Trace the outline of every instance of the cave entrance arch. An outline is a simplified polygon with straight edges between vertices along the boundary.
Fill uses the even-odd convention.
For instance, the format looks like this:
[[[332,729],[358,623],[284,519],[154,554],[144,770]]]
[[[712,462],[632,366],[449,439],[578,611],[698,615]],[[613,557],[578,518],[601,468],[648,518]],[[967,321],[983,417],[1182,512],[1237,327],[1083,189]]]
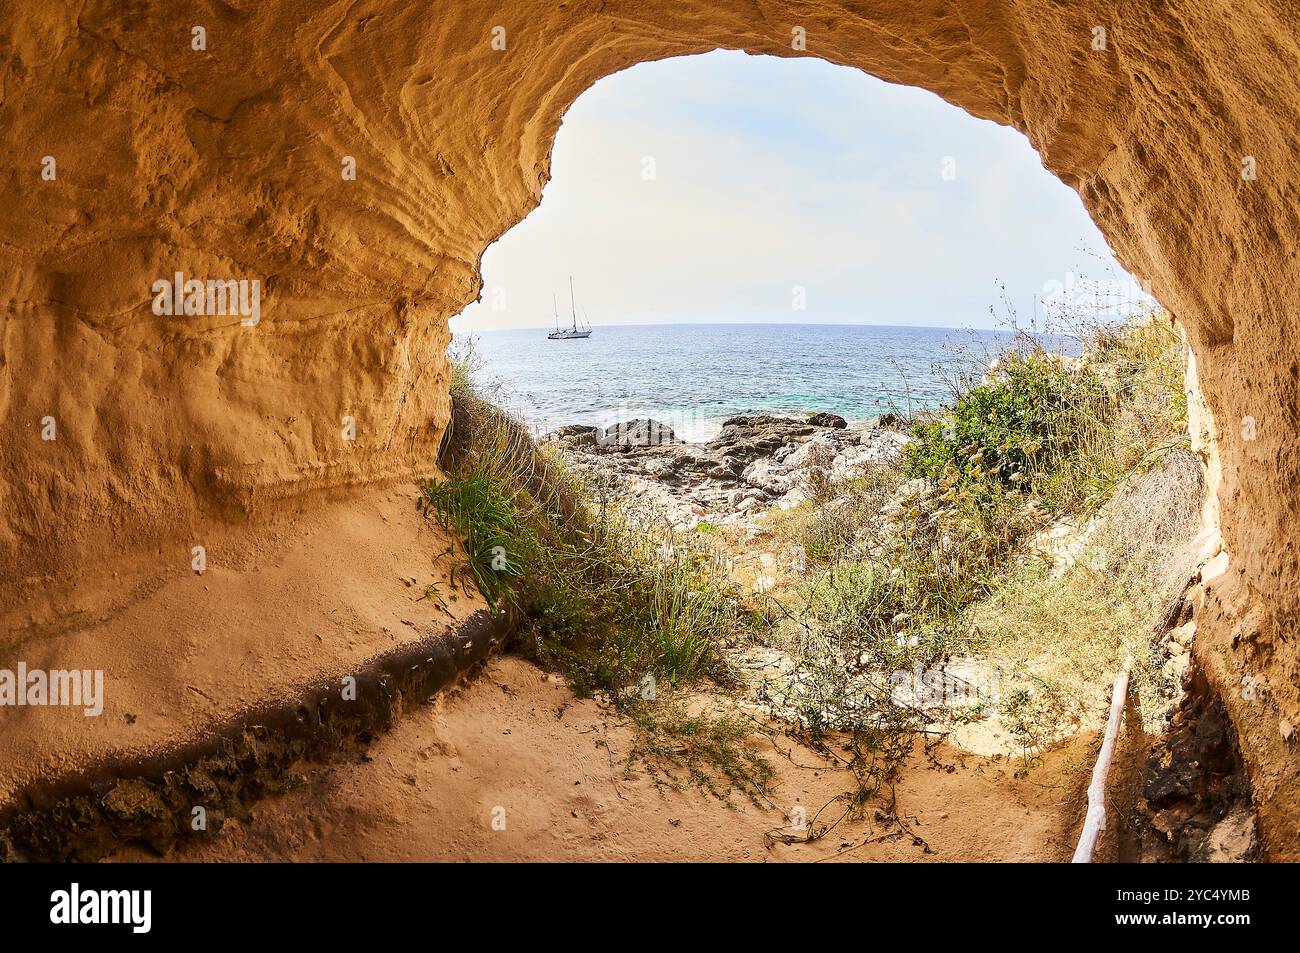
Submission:
[[[1119,259],[1186,327],[1217,430],[1220,517],[1232,568],[1203,584],[1197,656],[1236,724],[1252,774],[1266,845],[1275,856],[1300,856],[1300,780],[1292,738],[1300,713],[1295,634],[1300,606],[1293,527],[1300,516],[1300,391],[1293,249],[1300,227],[1293,196],[1300,104],[1276,79],[1300,73],[1300,44],[1288,0],[1234,4],[1177,0],[1158,9],[1111,0],[926,0],[904,3],[595,0],[556,4],[511,0],[457,4],[446,10],[384,0],[306,8],[285,0],[211,8],[201,51],[164,0],[144,0],[125,15],[111,2],[7,12],[0,21],[0,42],[14,60],[1,127],[21,174],[0,183],[4,241],[15,266],[8,281],[0,404],[12,422],[59,418],[59,443],[34,453],[35,425],[6,434],[0,457],[0,601],[26,629],[58,616],[56,596],[113,553],[148,553],[206,520],[263,530],[289,502],[321,489],[342,493],[401,478],[432,461],[446,416],[446,321],[478,295],[481,252],[538,203],[561,115],[596,80],[636,62],[721,49],[822,59],[931,91],[973,114],[1023,131],[1053,174],[1078,192]],[[180,322],[148,312],[150,281],[173,274],[265,277],[261,322],[251,335],[234,322]],[[336,441],[340,404],[368,407],[353,446]],[[40,179],[42,157],[58,159],[56,180]],[[1264,688],[1243,699],[1242,679]],[[357,177],[339,174],[349,156]]]

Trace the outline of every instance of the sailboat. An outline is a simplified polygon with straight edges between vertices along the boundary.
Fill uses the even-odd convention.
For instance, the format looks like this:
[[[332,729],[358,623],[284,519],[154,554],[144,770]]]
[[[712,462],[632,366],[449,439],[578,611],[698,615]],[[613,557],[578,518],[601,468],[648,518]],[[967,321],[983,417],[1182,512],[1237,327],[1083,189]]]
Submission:
[[[590,337],[592,333],[589,323],[584,321],[587,327],[578,327],[576,316],[576,301],[574,297],[573,280],[570,276],[572,323],[571,329],[563,329],[559,327],[558,308],[553,295],[553,303],[555,310],[556,329],[547,335],[548,340],[560,340],[581,339]]]

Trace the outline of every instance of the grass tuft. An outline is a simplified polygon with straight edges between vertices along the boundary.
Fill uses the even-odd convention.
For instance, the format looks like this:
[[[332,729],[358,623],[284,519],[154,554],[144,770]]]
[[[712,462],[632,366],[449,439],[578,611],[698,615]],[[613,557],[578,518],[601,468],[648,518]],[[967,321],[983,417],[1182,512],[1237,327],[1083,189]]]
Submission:
[[[763,759],[738,751],[749,730],[736,720],[681,716],[670,693],[706,678],[726,681],[729,675],[722,646],[742,638],[755,622],[719,563],[707,532],[680,535],[635,523],[617,502],[605,499],[557,460],[540,450],[522,426],[483,395],[476,382],[477,360],[472,349],[453,355],[452,419],[440,458],[445,478],[424,483],[417,502],[420,511],[462,535],[462,549],[482,593],[494,611],[513,611],[524,620],[515,645],[544,666],[562,671],[579,695],[604,694],[639,727],[646,761],[680,748],[689,776],[715,793],[739,787],[753,794],[766,779]]]

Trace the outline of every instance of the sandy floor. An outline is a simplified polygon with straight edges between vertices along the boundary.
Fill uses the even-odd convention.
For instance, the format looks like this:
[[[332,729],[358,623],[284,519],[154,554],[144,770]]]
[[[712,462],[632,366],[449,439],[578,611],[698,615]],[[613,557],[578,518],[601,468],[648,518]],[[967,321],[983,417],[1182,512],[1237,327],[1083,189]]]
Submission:
[[[31,669],[97,669],[103,672],[103,712],[87,718],[80,707],[0,707],[0,804],[24,787],[44,778],[66,775],[111,757],[143,757],[204,737],[211,729],[261,705],[278,703],[321,678],[335,679],[402,645],[449,632],[484,605],[477,593],[449,591],[450,540],[439,527],[422,519],[412,505],[415,487],[396,487],[344,503],[321,503],[285,519],[273,533],[234,533],[209,541],[207,571],[193,573],[189,549],[138,561],[134,577],[124,571],[118,591],[97,579],[97,592],[79,595],[85,615],[101,620],[65,631],[29,636],[11,645],[0,637],[0,668],[14,669],[21,660]],[[422,598],[427,584],[443,581],[435,598]]]
[[[515,657],[496,658],[468,684],[408,718],[373,745],[365,761],[311,769],[302,788],[260,804],[249,823],[231,821],[206,844],[194,845],[172,855],[180,860],[715,860],[806,861],[827,859],[916,861],[1059,860],[1068,856],[1088,767],[1088,739],[1082,736],[1049,753],[1025,778],[1014,777],[1020,762],[939,750],[940,767],[918,755],[897,787],[898,813],[924,845],[874,815],[846,821],[817,843],[765,846],[765,831],[790,832],[789,817],[800,805],[808,817],[849,784],[841,771],[829,768],[815,753],[790,744],[784,752],[764,741],[778,774],[771,792],[776,808],[760,809],[739,798],[731,806],[692,787],[671,791],[642,768],[624,768],[633,732],[593,701],[576,699],[558,679]],[[839,816],[836,804],[824,816]]]

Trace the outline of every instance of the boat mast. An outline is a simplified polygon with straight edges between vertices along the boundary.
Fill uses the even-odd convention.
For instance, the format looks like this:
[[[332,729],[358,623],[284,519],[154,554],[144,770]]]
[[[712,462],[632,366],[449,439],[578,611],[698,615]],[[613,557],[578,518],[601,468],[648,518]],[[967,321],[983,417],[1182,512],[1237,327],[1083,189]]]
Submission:
[[[576,301],[574,297],[573,282],[572,276],[570,276],[571,300],[571,306],[573,317],[573,330],[577,332],[576,317]]]

